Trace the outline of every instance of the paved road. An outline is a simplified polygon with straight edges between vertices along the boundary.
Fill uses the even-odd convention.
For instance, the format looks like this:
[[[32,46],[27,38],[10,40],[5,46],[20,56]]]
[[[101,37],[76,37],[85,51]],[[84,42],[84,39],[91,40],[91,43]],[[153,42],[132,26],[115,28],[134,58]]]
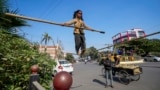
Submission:
[[[114,88],[109,88],[111,87],[105,88],[105,78],[102,76],[101,71],[102,66],[100,66],[96,63],[88,63],[86,64],[82,63],[78,63],[74,64],[75,70],[73,74],[73,83],[71,89],[72,90],[107,90],[105,89],[110,90],[160,90],[160,62],[150,62],[148,63],[144,63],[139,65],[143,67],[143,74],[141,74],[141,77],[139,81],[133,81],[128,85],[124,85],[122,84],[117,80],[115,78],[114,83]]]

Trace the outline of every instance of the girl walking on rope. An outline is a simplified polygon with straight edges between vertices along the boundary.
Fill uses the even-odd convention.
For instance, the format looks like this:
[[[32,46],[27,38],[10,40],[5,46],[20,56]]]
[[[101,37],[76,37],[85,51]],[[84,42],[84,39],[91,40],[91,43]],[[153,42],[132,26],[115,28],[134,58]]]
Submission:
[[[76,53],[81,56],[83,55],[86,49],[85,36],[84,29],[92,29],[90,27],[86,26],[86,25],[83,20],[82,11],[80,10],[76,10],[73,15],[73,19],[70,21],[63,24],[64,25],[68,26],[69,25],[74,25],[75,29],[74,27],[74,33],[73,31],[75,41],[75,45]]]

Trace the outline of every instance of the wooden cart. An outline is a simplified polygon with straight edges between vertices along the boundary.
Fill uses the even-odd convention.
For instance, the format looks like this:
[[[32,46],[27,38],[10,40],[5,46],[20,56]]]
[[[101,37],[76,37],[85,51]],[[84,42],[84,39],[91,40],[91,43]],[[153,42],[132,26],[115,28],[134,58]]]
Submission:
[[[121,65],[114,66],[112,70],[113,70],[113,74],[115,74],[118,78],[121,83],[126,84],[126,85],[130,83],[130,81],[138,81],[140,78],[140,74],[142,74],[142,67],[141,67],[137,65],[123,65],[125,64]]]

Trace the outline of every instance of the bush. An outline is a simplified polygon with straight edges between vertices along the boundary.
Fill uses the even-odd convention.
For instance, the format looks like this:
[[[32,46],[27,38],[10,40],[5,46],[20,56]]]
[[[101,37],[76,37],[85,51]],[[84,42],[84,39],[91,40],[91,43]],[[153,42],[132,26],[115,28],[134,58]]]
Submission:
[[[56,65],[55,64],[54,60],[51,59],[49,55],[40,53],[38,51],[36,48],[33,48],[33,45],[27,41],[27,40],[22,37],[18,36],[19,35],[9,33],[4,30],[0,29],[0,68],[0,87],[5,89],[6,90],[24,90],[28,89],[29,83],[29,78],[31,73],[30,68],[31,66],[35,64],[39,65],[40,69],[40,83],[43,87],[48,88],[49,88],[49,83],[51,79],[51,76],[53,65]]]

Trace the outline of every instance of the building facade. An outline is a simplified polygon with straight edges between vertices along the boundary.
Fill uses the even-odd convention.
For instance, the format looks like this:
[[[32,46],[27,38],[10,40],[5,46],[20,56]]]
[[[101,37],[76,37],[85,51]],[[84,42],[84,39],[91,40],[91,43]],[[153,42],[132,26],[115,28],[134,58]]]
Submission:
[[[132,39],[137,38],[144,37],[146,35],[144,31],[144,30],[137,28],[133,28],[135,29],[131,29],[124,32],[121,32],[117,34],[112,37],[113,43],[114,45],[120,43],[125,42],[123,41],[128,41]]]
[[[61,54],[63,58],[64,55],[60,46],[58,45],[56,46],[40,46],[39,48],[39,52],[44,53],[48,53],[51,57],[53,59],[58,58]]]

